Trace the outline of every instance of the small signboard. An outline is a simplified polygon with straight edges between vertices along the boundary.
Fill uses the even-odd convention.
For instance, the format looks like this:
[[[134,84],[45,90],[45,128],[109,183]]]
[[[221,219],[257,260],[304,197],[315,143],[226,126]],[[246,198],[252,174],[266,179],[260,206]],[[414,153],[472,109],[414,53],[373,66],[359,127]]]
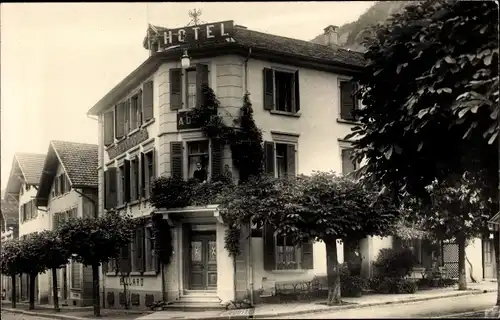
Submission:
[[[191,116],[191,111],[178,111],[177,116],[177,130],[194,129],[198,128],[200,127],[196,125]]]
[[[166,48],[174,45],[191,44],[201,44],[207,42],[225,41],[232,37],[234,21],[227,21],[217,22],[192,26],[174,29],[170,29],[163,31],[157,39],[159,42],[160,47]]]
[[[145,128],[136,132],[132,135],[125,139],[120,141],[115,145],[107,149],[109,159],[113,159],[130,149],[147,140],[148,138],[148,132]]]

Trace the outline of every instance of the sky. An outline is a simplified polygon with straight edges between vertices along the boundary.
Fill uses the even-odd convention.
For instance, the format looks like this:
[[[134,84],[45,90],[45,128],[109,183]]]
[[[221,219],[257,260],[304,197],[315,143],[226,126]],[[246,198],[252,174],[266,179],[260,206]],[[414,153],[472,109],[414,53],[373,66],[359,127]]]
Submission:
[[[142,46],[148,22],[155,25],[173,28],[183,27],[190,22],[189,9],[201,9],[200,21],[207,22],[231,20],[250,29],[303,40],[311,40],[331,24],[339,26],[354,21],[375,2],[258,2],[116,3],[1,3],[1,51],[0,57],[1,79],[0,83],[1,97],[1,189],[6,187],[14,152],[47,153],[49,140],[62,140],[97,144],[97,121],[86,117],[87,111],[101,98],[148,57],[148,52]]]

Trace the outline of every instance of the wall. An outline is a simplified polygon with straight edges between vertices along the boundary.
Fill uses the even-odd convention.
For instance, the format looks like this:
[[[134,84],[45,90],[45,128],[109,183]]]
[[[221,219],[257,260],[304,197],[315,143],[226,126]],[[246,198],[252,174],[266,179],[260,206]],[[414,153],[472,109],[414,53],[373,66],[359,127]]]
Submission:
[[[468,246],[466,248],[466,256],[471,263],[473,268],[473,276],[477,281],[481,281],[483,277],[483,267],[482,260],[483,262],[482,245],[482,240],[479,238],[475,238],[470,241]],[[466,269],[467,282],[471,281],[470,280],[470,266],[467,260],[465,265]]]

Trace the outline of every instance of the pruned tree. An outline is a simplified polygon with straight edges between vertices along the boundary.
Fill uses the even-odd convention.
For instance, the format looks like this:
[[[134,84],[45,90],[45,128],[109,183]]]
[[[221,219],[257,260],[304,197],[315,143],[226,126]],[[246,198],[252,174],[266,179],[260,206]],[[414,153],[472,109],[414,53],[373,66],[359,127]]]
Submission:
[[[21,256],[21,245],[20,240],[15,239],[5,241],[1,244],[0,257],[0,269],[3,274],[11,277],[11,302],[12,308],[16,308],[17,293],[16,290],[16,279],[17,275],[21,274],[22,266],[23,262]]]
[[[54,309],[56,312],[60,312],[59,303],[59,299],[57,290],[58,286],[57,279],[57,269],[65,267],[70,258],[70,254],[55,231],[50,231],[46,230],[39,233],[36,238],[42,245],[44,249],[41,253],[40,259],[46,267],[47,269],[51,270],[52,278],[52,290]]]
[[[295,179],[285,179],[261,178],[237,187],[229,193],[224,196],[220,209],[224,216],[237,215],[251,221],[261,227],[273,227],[277,235],[283,235],[296,244],[300,244],[310,240],[325,242],[327,258],[328,297],[328,305],[341,304],[340,279],[339,265],[337,254],[337,240],[347,240],[360,239],[370,236],[385,236],[391,234],[399,218],[399,210],[392,203],[388,197],[377,197],[377,191],[346,177],[338,176],[332,172],[317,172],[309,176],[300,176]]]
[[[37,232],[28,235],[28,237],[20,242],[21,250],[21,272],[29,276],[29,309],[31,310],[35,308],[35,283],[37,275],[46,271],[47,269],[46,262],[43,258],[46,248],[44,238],[44,236]]]
[[[365,54],[366,66],[361,74],[354,79],[359,83],[359,91],[364,107],[357,115],[360,123],[346,139],[355,138],[356,160],[367,159],[366,164],[360,172],[364,175],[365,180],[381,182],[396,198],[404,192],[417,197],[428,206],[432,205],[431,196],[425,189],[437,179],[439,185],[454,176],[461,176],[466,172],[478,172],[484,168],[483,178],[488,187],[480,190],[485,198],[491,198],[497,202],[499,181],[498,148],[493,142],[498,139],[499,126],[498,29],[498,4],[492,1],[471,1],[429,0],[407,6],[401,13],[395,15],[383,25],[375,26],[364,44],[369,49]],[[499,240],[497,234],[495,244],[498,262]],[[500,293],[496,303],[500,305]]]
[[[87,217],[85,218],[73,218],[66,221],[60,225],[57,232],[65,247],[73,256],[72,260],[82,263],[83,265],[92,267],[93,283],[93,303],[95,316],[100,316],[99,267],[101,264],[106,263],[112,258],[119,256],[120,250],[131,242],[134,236],[134,232],[137,227],[137,221],[126,215],[122,215],[112,212],[96,218]]]

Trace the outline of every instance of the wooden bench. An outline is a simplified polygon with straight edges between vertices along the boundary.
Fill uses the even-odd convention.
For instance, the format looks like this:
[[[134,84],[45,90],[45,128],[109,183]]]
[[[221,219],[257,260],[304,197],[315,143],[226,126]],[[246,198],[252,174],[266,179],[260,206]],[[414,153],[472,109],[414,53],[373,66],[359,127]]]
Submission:
[[[321,282],[317,279],[314,279],[306,281],[291,281],[276,283],[275,286],[274,295],[278,297],[281,300],[287,300],[287,298],[294,299],[303,300],[305,299],[310,301],[311,300],[318,295],[321,290]]]

